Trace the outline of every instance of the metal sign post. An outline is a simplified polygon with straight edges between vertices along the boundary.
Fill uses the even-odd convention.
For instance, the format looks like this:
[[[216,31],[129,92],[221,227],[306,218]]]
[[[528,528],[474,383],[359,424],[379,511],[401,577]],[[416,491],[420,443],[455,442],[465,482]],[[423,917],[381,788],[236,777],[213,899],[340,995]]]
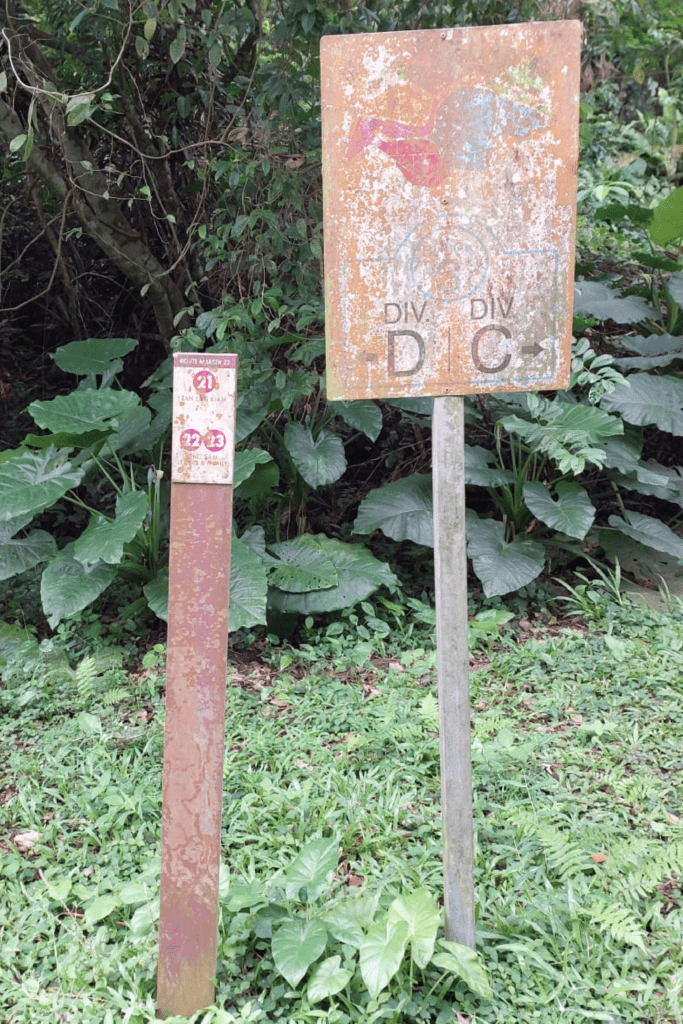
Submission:
[[[434,399],[432,447],[434,510],[435,587],[437,618],[437,662],[440,717],[440,738],[445,918],[448,937],[473,948],[475,943],[473,875],[473,834],[468,637],[467,572],[465,528],[464,429],[464,401],[461,396]]]
[[[174,357],[174,381],[169,600],[163,801],[160,922],[157,1003],[160,1016],[192,1014],[213,1003],[216,959],[227,664],[228,624],[237,359],[236,355],[178,354]]]
[[[327,395],[332,400],[434,396],[433,464],[446,927],[448,938],[474,945],[471,772],[470,764],[462,398],[444,396],[565,388],[569,382],[578,146],[580,21],[556,21],[488,27],[322,37],[321,41],[327,362]]]

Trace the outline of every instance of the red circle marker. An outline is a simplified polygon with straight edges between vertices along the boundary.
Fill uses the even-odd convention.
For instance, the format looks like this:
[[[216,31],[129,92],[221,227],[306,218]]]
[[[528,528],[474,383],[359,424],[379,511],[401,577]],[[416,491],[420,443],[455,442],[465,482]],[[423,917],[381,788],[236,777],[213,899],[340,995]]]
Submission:
[[[202,441],[202,435],[196,430],[191,428],[183,431],[180,436],[180,444],[181,448],[187,451],[196,451],[200,448]]]
[[[214,429],[207,431],[203,438],[203,443],[208,450],[216,452],[224,449],[226,445],[226,438],[224,433],[219,430]]]
[[[195,390],[203,394],[207,394],[214,390],[217,386],[217,382],[215,376],[211,371],[203,369],[194,374],[193,379],[193,386]]]

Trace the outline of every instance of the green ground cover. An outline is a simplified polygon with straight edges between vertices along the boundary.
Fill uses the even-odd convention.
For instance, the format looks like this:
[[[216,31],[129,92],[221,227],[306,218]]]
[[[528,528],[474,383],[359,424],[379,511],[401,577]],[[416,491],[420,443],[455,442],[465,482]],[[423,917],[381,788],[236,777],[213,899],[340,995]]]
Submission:
[[[204,1024],[244,1021],[456,1021],[471,1024],[604,1021],[648,1023],[683,1020],[683,807],[680,771],[683,742],[683,608],[658,612],[627,603],[592,584],[567,595],[588,621],[528,615],[476,640],[471,678],[476,849],[477,959],[443,943],[434,906],[441,892],[438,724],[434,652],[429,610],[418,602],[390,634],[367,609],[361,622],[327,626],[298,651],[265,646],[256,659],[235,651],[228,697],[222,884],[216,1007],[195,1017]],[[57,657],[51,643],[5,650],[4,687],[0,689],[0,1018],[8,1024],[147,1022],[154,1019],[163,718],[163,647],[152,649],[134,674],[99,656]]]

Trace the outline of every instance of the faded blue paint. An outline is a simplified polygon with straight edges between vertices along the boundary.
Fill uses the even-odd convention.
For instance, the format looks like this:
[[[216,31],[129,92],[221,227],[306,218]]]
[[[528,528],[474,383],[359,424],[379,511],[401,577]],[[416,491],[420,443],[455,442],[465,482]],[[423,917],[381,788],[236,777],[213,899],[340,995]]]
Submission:
[[[457,171],[482,172],[488,167],[489,151],[493,149],[496,138],[501,136],[524,138],[537,129],[547,127],[547,117],[536,109],[507,98],[496,96],[492,91],[479,88],[460,88],[451,93],[437,109],[434,130],[430,137],[438,147],[442,155],[447,174]]]

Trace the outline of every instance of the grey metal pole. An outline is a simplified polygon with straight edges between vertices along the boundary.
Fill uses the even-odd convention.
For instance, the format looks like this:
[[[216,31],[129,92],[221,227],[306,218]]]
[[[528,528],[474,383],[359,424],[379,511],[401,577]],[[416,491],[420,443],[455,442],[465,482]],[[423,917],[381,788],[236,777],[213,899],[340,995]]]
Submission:
[[[440,713],[440,742],[443,836],[445,926],[447,938],[473,948],[475,943],[474,909],[472,779],[471,774],[469,669],[467,622],[467,578],[465,520],[464,445],[464,399],[460,397],[439,397],[434,400],[432,441],[438,682]]]

